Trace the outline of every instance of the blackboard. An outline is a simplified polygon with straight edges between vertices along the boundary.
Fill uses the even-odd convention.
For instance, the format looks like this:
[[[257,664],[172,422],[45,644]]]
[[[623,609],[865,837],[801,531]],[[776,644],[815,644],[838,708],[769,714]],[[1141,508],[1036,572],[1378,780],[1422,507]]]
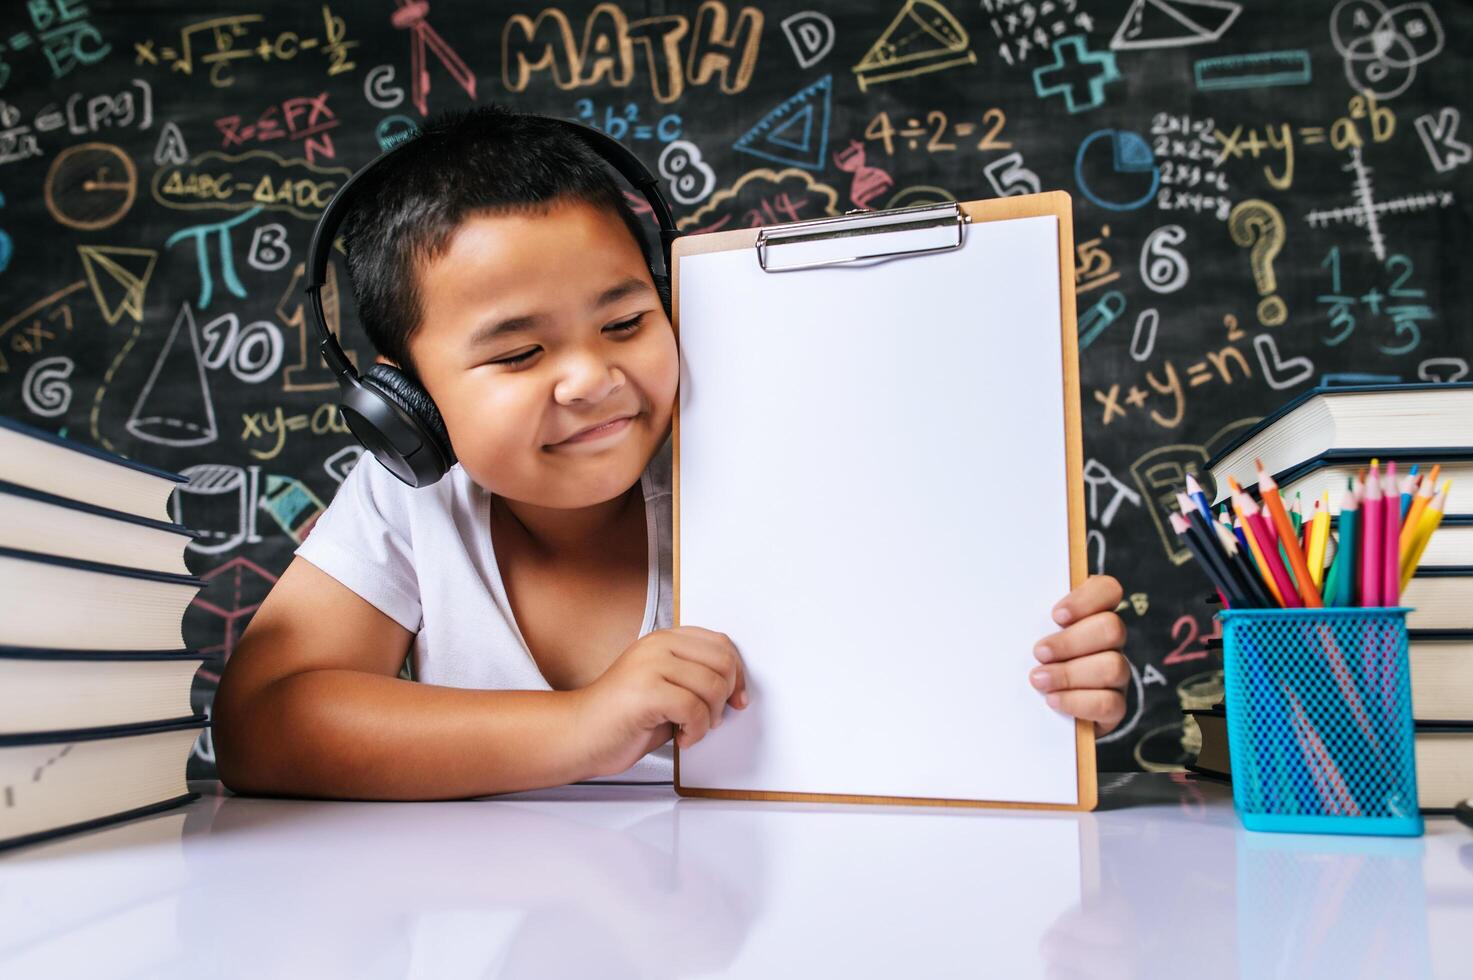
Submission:
[[[1101,768],[1177,768],[1191,748],[1180,710],[1215,700],[1222,686],[1204,580],[1163,528],[1167,492],[1229,435],[1315,383],[1466,378],[1473,352],[1467,255],[1473,187],[1473,122],[1464,122],[1473,42],[1473,6],[1451,3],[1251,3],[1232,0],[923,0],[459,5],[398,0],[297,5],[201,2],[166,6],[33,0],[0,17],[0,412],[192,477],[174,504],[180,521],[209,533],[189,553],[190,568],[210,581],[186,619],[186,639],[211,655],[194,695],[201,709],[249,617],[360,453],[333,408],[334,391],[303,318],[301,265],[316,214],[346,175],[439,110],[495,101],[591,123],[622,140],[661,173],[683,228],[694,232],[920,203],[1066,189],[1074,198],[1090,567],[1122,579],[1134,672],[1125,724],[1100,744]],[[328,311],[358,364],[372,359],[347,291],[329,290]],[[198,745],[190,775],[212,773],[209,741]],[[905,351],[917,369],[945,351]]]

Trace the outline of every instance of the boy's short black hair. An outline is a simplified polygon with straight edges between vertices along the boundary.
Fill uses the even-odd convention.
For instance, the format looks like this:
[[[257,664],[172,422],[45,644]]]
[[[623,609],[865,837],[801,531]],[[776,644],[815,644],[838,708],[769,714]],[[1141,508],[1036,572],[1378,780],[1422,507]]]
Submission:
[[[635,238],[648,266],[653,254],[639,222],[625,199],[615,172],[584,142],[548,118],[498,105],[441,113],[427,123],[407,147],[360,182],[361,192],[341,226],[347,261],[361,325],[376,350],[415,377],[408,342],[424,315],[416,267],[443,252],[460,223],[474,214],[543,212],[556,201],[580,201],[616,211]]]

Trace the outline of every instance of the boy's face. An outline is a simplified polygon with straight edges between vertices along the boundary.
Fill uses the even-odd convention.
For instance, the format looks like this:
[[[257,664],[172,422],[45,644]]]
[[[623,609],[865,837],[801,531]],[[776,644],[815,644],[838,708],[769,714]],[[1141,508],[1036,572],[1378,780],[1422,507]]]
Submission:
[[[632,487],[669,432],[678,380],[678,347],[641,252],[617,214],[583,202],[554,203],[545,213],[472,216],[460,224],[444,252],[419,270],[424,319],[410,341],[410,351],[424,387],[437,404],[462,467],[482,487],[505,498],[560,509],[587,507],[613,499]],[[628,415],[605,434],[572,443],[566,439],[593,424]]]

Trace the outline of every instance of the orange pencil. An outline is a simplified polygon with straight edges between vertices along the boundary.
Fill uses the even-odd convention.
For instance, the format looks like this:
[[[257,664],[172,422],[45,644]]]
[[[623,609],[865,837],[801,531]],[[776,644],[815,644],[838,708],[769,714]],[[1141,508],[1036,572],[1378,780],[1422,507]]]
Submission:
[[[1323,602],[1311,579],[1305,557],[1278,492],[1277,484],[1264,468],[1259,460],[1255,459],[1258,475],[1258,486],[1266,507],[1279,532],[1279,536],[1294,573],[1294,581],[1299,585],[1299,592],[1305,606],[1312,607],[1323,607]]]

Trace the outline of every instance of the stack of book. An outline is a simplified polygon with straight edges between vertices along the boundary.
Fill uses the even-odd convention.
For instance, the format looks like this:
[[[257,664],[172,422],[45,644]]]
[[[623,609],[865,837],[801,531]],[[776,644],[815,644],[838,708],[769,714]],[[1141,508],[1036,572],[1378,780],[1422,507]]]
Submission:
[[[204,583],[189,573],[183,556],[192,533],[169,519],[169,494],[184,478],[0,417],[0,849],[163,810],[192,799],[185,777],[188,756],[207,719],[191,710],[191,685],[203,657],[184,646],[183,614]]]
[[[1462,483],[1462,500],[1473,500],[1473,383],[1318,388],[1305,393],[1236,438],[1206,463],[1205,470],[1216,488],[1215,502],[1229,498],[1230,481],[1256,492],[1258,459],[1284,499],[1338,499],[1352,480],[1378,460],[1393,458],[1405,466],[1440,467],[1440,478]],[[1426,813],[1450,812],[1456,802],[1473,794],[1473,515],[1455,506],[1441,518],[1398,602],[1413,609],[1407,616],[1419,803]],[[1225,708],[1222,704],[1186,712],[1201,734],[1201,750],[1190,770],[1210,776],[1230,777],[1231,765]]]

